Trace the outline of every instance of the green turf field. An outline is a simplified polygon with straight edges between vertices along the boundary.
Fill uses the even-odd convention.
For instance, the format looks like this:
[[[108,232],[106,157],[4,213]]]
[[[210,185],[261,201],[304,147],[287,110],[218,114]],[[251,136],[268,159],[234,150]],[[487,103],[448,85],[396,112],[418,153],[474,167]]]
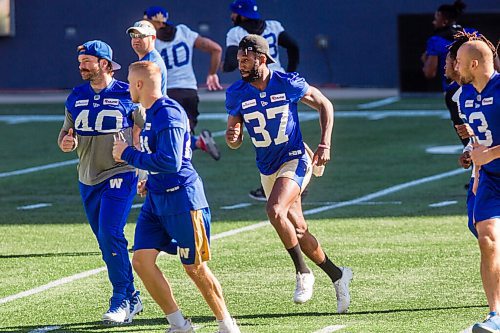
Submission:
[[[413,98],[358,113],[359,105],[371,100],[341,100],[335,103],[339,114],[335,122],[332,162],[328,166],[323,177],[312,180],[304,205],[310,227],[334,262],[354,268],[354,279],[351,285],[352,302],[349,314],[337,315],[334,290],[326,275],[311,263],[316,276],[315,295],[310,302],[299,306],[292,303],[292,295],[295,284],[293,266],[272,227],[268,226],[212,240],[213,259],[210,266],[221,282],[231,314],[236,317],[243,333],[285,332],[298,333],[331,332],[337,327],[339,332],[460,332],[485,316],[488,312],[479,276],[479,252],[475,240],[466,227],[464,184],[468,183],[469,171],[445,177],[446,172],[457,170],[457,154],[434,155],[426,152],[426,148],[460,144],[444,114],[423,116],[400,115],[399,110],[445,110],[442,100]],[[137,279],[137,285],[142,292],[145,310],[129,327],[103,327],[99,322],[110,296],[110,287],[105,271],[11,301],[9,297],[79,273],[104,267],[96,242],[85,219],[78,191],[75,164],[17,175],[8,172],[75,159],[77,155],[60,153],[56,143],[61,121],[7,123],[0,118],[0,232],[0,332],[29,332],[44,328],[53,332],[164,332],[167,326],[161,312]],[[255,166],[253,148],[248,140],[236,152],[225,147],[223,136],[216,139],[223,156],[217,163],[201,152],[194,152],[194,164],[204,181],[213,216],[212,236],[266,220],[263,203],[252,201],[246,193],[258,185],[259,177]],[[185,315],[191,318],[201,333],[215,332],[217,327],[210,311],[183,271],[178,258],[163,256],[158,263],[172,283],[176,297]],[[63,105],[0,105],[0,115],[63,115]],[[319,142],[318,119],[310,119],[301,124],[305,140],[312,146]],[[226,128],[222,119],[201,120],[198,129],[207,128],[216,133]],[[202,114],[224,113],[223,101],[201,104]],[[132,242],[138,209],[133,209],[126,231],[128,238]],[[17,208],[42,203],[51,205],[37,209],[21,210]],[[251,205],[242,208],[228,209],[224,207],[247,203]],[[428,205],[450,202],[436,208]],[[380,117],[380,110],[391,110]]]

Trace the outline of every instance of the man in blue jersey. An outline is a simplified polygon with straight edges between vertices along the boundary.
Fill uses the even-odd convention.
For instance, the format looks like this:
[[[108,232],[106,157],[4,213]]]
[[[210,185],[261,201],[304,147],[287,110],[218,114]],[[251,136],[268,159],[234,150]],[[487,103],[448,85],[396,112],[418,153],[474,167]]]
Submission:
[[[421,58],[423,65],[422,70],[425,77],[430,80],[438,77],[441,81],[443,91],[445,91],[448,85],[444,73],[445,60],[448,52],[448,47],[453,41],[453,36],[458,32],[464,30],[461,26],[457,24],[457,20],[466,8],[466,4],[461,0],[457,0],[452,4],[443,4],[439,6],[435,13],[433,23],[434,29],[434,33],[427,41],[426,46],[426,50]],[[467,28],[467,32],[474,31]]]
[[[140,103],[147,109],[145,124],[140,137],[141,151],[137,151],[126,142],[117,139],[113,148],[113,156],[117,162],[124,161],[149,173],[145,188],[140,192],[146,193],[146,199],[139,216],[135,232],[133,266],[153,298],[165,313],[171,326],[168,331],[173,333],[194,332],[191,322],[185,319],[176,302],[168,282],[156,264],[156,260],[161,250],[165,249],[173,238],[178,242],[180,259],[187,273],[198,288],[217,319],[220,333],[240,333],[239,328],[228,312],[223,296],[220,284],[207,265],[211,256],[210,245],[210,211],[204,192],[202,181],[191,163],[191,157],[189,121],[187,115],[180,104],[161,93],[161,78],[159,66],[150,61],[140,61],[130,65],[128,79],[130,83],[132,100]]]
[[[194,134],[198,121],[199,113],[198,109],[199,101],[197,84],[192,61],[194,50],[197,49],[210,54],[210,60],[206,83],[208,90],[222,90],[217,72],[220,64],[222,50],[219,44],[208,38],[200,35],[183,24],[174,25],[168,21],[169,14],[165,8],[157,6],[146,8],[144,15],[144,19],[148,20],[156,29],[155,49],[159,52],[165,63],[168,72],[167,91],[168,96],[181,104],[187,113],[189,118],[191,130]],[[220,160],[220,153],[210,131],[205,129],[200,132],[197,142],[193,141],[193,148],[199,148],[207,152],[216,160]]]
[[[460,47],[457,54],[457,69],[460,75],[460,82],[463,86],[459,101],[461,110],[465,115],[469,124],[473,130],[477,141],[471,153],[471,157],[474,164],[479,169],[478,182],[473,214],[475,225],[478,235],[478,242],[481,254],[481,276],[490,311],[486,320],[473,326],[473,333],[500,332],[500,278],[500,133],[500,76],[494,69],[495,48],[482,36],[475,34],[469,34],[469,40]]]
[[[293,299],[295,303],[303,303],[312,298],[314,275],[303,259],[302,251],[331,278],[335,288],[337,299],[337,312],[346,313],[350,303],[349,284],[353,274],[351,268],[335,266],[327,256],[314,236],[310,233],[302,212],[300,194],[310,180],[313,165],[324,166],[330,159],[331,137],[333,126],[333,107],[330,101],[317,89],[308,85],[305,80],[296,73],[284,73],[270,70],[266,65],[275,62],[269,53],[269,45],[262,36],[250,34],[244,37],[239,44],[238,59],[242,80],[236,82],[226,91],[226,108],[229,115],[226,134],[226,142],[231,149],[239,149],[243,139],[242,125],[244,123],[256,151],[257,166],[261,175],[261,182],[267,198],[267,215],[294,263],[296,275],[296,287]],[[297,108],[298,100],[319,111],[320,117],[321,136],[320,143],[312,156],[307,155],[300,129]]]
[[[271,70],[285,72],[284,66],[281,66],[279,52],[281,46],[287,50],[287,61],[286,72],[296,72],[299,62],[299,47],[295,40],[285,30],[283,26],[279,21],[273,20],[265,20],[261,18],[256,1],[254,0],[234,0],[229,6],[231,13],[231,19],[234,25],[227,33],[226,38],[226,47],[223,65],[223,72],[232,72],[238,68],[237,54],[238,50],[238,45],[242,38],[249,34],[255,34],[263,36],[269,42],[270,54],[275,62],[268,65]],[[253,199],[260,201],[266,201],[264,190],[261,186],[253,190],[249,191],[249,196]],[[307,189],[301,194],[305,196]]]
[[[111,154],[115,133],[132,143],[132,129],[135,123],[141,126],[144,122],[144,115],[138,107],[130,98],[129,87],[127,83],[113,79],[113,71],[121,67],[112,60],[112,50],[107,43],[94,39],[78,47],[79,68],[82,79],[89,82],[73,89],[66,101],[65,119],[58,138],[58,145],[63,152],[71,152],[76,150],[79,160],[78,170],[79,186],[85,212],[93,232],[97,238],[113,289],[109,310],[103,315],[103,322],[113,324],[130,323],[135,315],[142,310],[142,304],[139,296],[139,292],[135,290],[133,276],[127,248],[127,241],[124,235],[124,228],[136,190],[137,179],[134,167],[122,162],[116,163]]]

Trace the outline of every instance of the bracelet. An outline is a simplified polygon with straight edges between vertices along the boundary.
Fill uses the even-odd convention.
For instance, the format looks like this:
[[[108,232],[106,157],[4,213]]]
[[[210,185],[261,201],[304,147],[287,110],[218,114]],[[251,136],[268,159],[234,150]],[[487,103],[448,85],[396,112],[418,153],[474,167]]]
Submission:
[[[330,149],[330,146],[329,146],[325,144],[318,144],[318,148]]]

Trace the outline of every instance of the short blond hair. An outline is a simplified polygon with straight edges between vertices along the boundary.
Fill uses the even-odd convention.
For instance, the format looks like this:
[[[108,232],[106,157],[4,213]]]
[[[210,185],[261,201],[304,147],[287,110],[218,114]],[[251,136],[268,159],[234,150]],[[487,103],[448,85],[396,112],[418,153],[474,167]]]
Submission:
[[[159,66],[155,63],[150,61],[138,61],[129,65],[129,70],[130,72],[134,71],[138,71],[142,75],[146,75],[150,77],[154,77],[155,75],[159,75],[161,78],[161,70]]]

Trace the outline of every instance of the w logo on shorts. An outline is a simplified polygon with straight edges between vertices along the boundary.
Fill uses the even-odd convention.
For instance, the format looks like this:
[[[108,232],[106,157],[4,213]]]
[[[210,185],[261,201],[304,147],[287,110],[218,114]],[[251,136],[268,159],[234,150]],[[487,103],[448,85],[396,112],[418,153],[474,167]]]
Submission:
[[[189,258],[189,254],[190,248],[179,248],[179,254],[181,258],[189,259],[187,258]]]
[[[110,179],[110,188],[121,188],[121,187],[123,180],[122,178],[113,178],[115,179]]]

